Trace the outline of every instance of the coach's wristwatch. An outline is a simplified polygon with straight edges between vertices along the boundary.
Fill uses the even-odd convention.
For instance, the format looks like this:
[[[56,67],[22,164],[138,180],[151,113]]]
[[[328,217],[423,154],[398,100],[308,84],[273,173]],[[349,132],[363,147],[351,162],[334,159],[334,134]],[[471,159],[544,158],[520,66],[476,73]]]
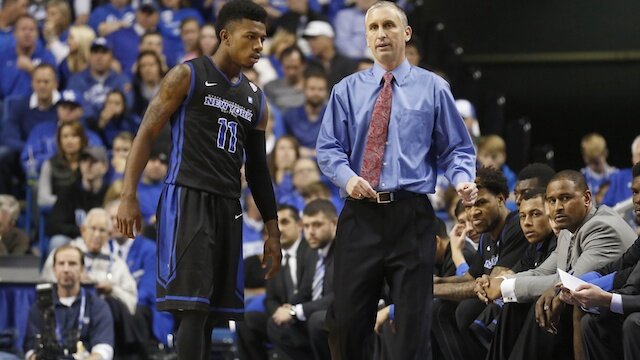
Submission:
[[[294,307],[293,306],[289,308],[289,313],[291,317],[295,319],[297,318],[297,314]]]

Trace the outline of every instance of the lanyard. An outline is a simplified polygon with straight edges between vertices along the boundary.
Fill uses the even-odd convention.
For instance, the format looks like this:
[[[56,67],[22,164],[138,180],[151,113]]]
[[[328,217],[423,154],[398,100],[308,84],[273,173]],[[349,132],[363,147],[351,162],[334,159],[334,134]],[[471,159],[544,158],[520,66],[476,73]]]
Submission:
[[[79,314],[78,321],[78,337],[80,337],[84,323],[84,318],[86,306],[86,298],[85,289],[81,287],[81,301]],[[62,327],[58,319],[56,319],[56,335],[58,339],[59,344],[63,346],[63,338]]]

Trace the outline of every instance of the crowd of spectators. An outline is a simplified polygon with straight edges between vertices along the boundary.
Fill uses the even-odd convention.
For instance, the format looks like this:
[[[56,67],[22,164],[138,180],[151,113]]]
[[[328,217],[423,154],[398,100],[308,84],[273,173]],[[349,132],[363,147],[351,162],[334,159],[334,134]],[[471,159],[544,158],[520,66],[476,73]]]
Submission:
[[[0,12],[0,245],[0,255],[34,254],[43,258],[42,278],[58,284],[54,298],[57,315],[71,317],[86,303],[96,329],[79,329],[87,353],[105,358],[146,358],[153,349],[169,345],[174,326],[172,317],[155,309],[155,213],[169,161],[171,131],[167,125],[157,140],[137,190],[145,230],[134,239],[125,239],[113,226],[126,160],[140,122],[165,73],[174,65],[201,56],[211,56],[218,45],[214,18],[220,2],[175,0],[46,1],[4,0]],[[519,358],[577,354],[622,354],[622,346],[612,348],[592,340],[609,325],[626,336],[620,322],[613,325],[599,320],[580,294],[554,291],[558,267],[584,277],[606,291],[633,295],[633,262],[626,253],[635,239],[640,217],[640,135],[631,145],[631,168],[618,169],[608,164],[607,140],[595,132],[582,137],[583,169],[556,171],[542,164],[532,164],[517,172],[508,167],[505,140],[497,134],[481,134],[482,124],[469,100],[458,99],[455,104],[477,148],[479,197],[473,206],[464,208],[440,170],[435,193],[429,196],[437,215],[436,257],[432,335],[435,359]],[[268,161],[277,201],[284,267],[275,279],[265,282],[260,264],[264,234],[262,220],[248,189],[242,195],[247,320],[238,325],[238,349],[242,359],[265,359],[271,354],[294,359],[329,359],[324,317],[332,296],[332,246],[337,219],[344,203],[335,184],[322,175],[315,160],[315,144],[331,88],[346,76],[373,66],[365,41],[365,12],[377,0],[261,0],[269,15],[263,58],[243,75],[264,89],[271,110],[267,138]],[[383,290],[375,330],[379,335],[369,343],[373,359],[393,359],[384,346],[393,340],[393,302]],[[36,310],[30,312],[24,353],[34,355],[34,339],[43,323]],[[405,52],[411,65],[422,66],[422,43],[412,39]],[[629,315],[625,298],[608,306],[613,313]],[[78,289],[81,282],[94,283],[95,295]],[[547,323],[537,304],[546,305],[552,304]],[[563,336],[552,337],[539,329],[539,325]],[[626,262],[613,264],[622,256]]]

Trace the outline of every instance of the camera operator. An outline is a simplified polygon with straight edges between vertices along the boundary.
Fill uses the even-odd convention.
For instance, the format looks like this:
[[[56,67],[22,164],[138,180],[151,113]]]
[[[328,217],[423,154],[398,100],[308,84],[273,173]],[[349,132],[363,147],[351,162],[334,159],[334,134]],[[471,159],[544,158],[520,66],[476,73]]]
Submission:
[[[50,324],[45,323],[43,312],[36,303],[32,307],[29,314],[29,322],[25,342],[26,358],[30,360],[39,359],[74,359],[109,360],[113,358],[113,348],[114,338],[113,321],[108,305],[91,291],[81,288],[80,279],[84,269],[84,257],[82,251],[70,245],[63,245],[55,250],[53,254],[53,269],[58,282],[54,288],[52,300],[55,316],[55,339],[48,339],[50,333],[44,329]],[[62,355],[65,348],[79,355],[75,357]],[[59,345],[58,349],[51,349],[50,346],[41,347],[42,343],[49,345],[53,343]],[[50,356],[55,353],[60,355]]]

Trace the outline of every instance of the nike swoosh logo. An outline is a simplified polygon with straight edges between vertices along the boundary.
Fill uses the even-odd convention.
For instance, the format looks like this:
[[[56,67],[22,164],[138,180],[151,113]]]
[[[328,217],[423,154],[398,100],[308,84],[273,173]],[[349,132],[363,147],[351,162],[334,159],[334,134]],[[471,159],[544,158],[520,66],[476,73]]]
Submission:
[[[208,87],[215,86],[218,84],[214,82],[209,83],[211,82],[206,81],[205,80],[204,85]]]
[[[238,214],[240,215],[235,215],[235,219],[240,219],[238,218],[242,217],[243,214]]]

